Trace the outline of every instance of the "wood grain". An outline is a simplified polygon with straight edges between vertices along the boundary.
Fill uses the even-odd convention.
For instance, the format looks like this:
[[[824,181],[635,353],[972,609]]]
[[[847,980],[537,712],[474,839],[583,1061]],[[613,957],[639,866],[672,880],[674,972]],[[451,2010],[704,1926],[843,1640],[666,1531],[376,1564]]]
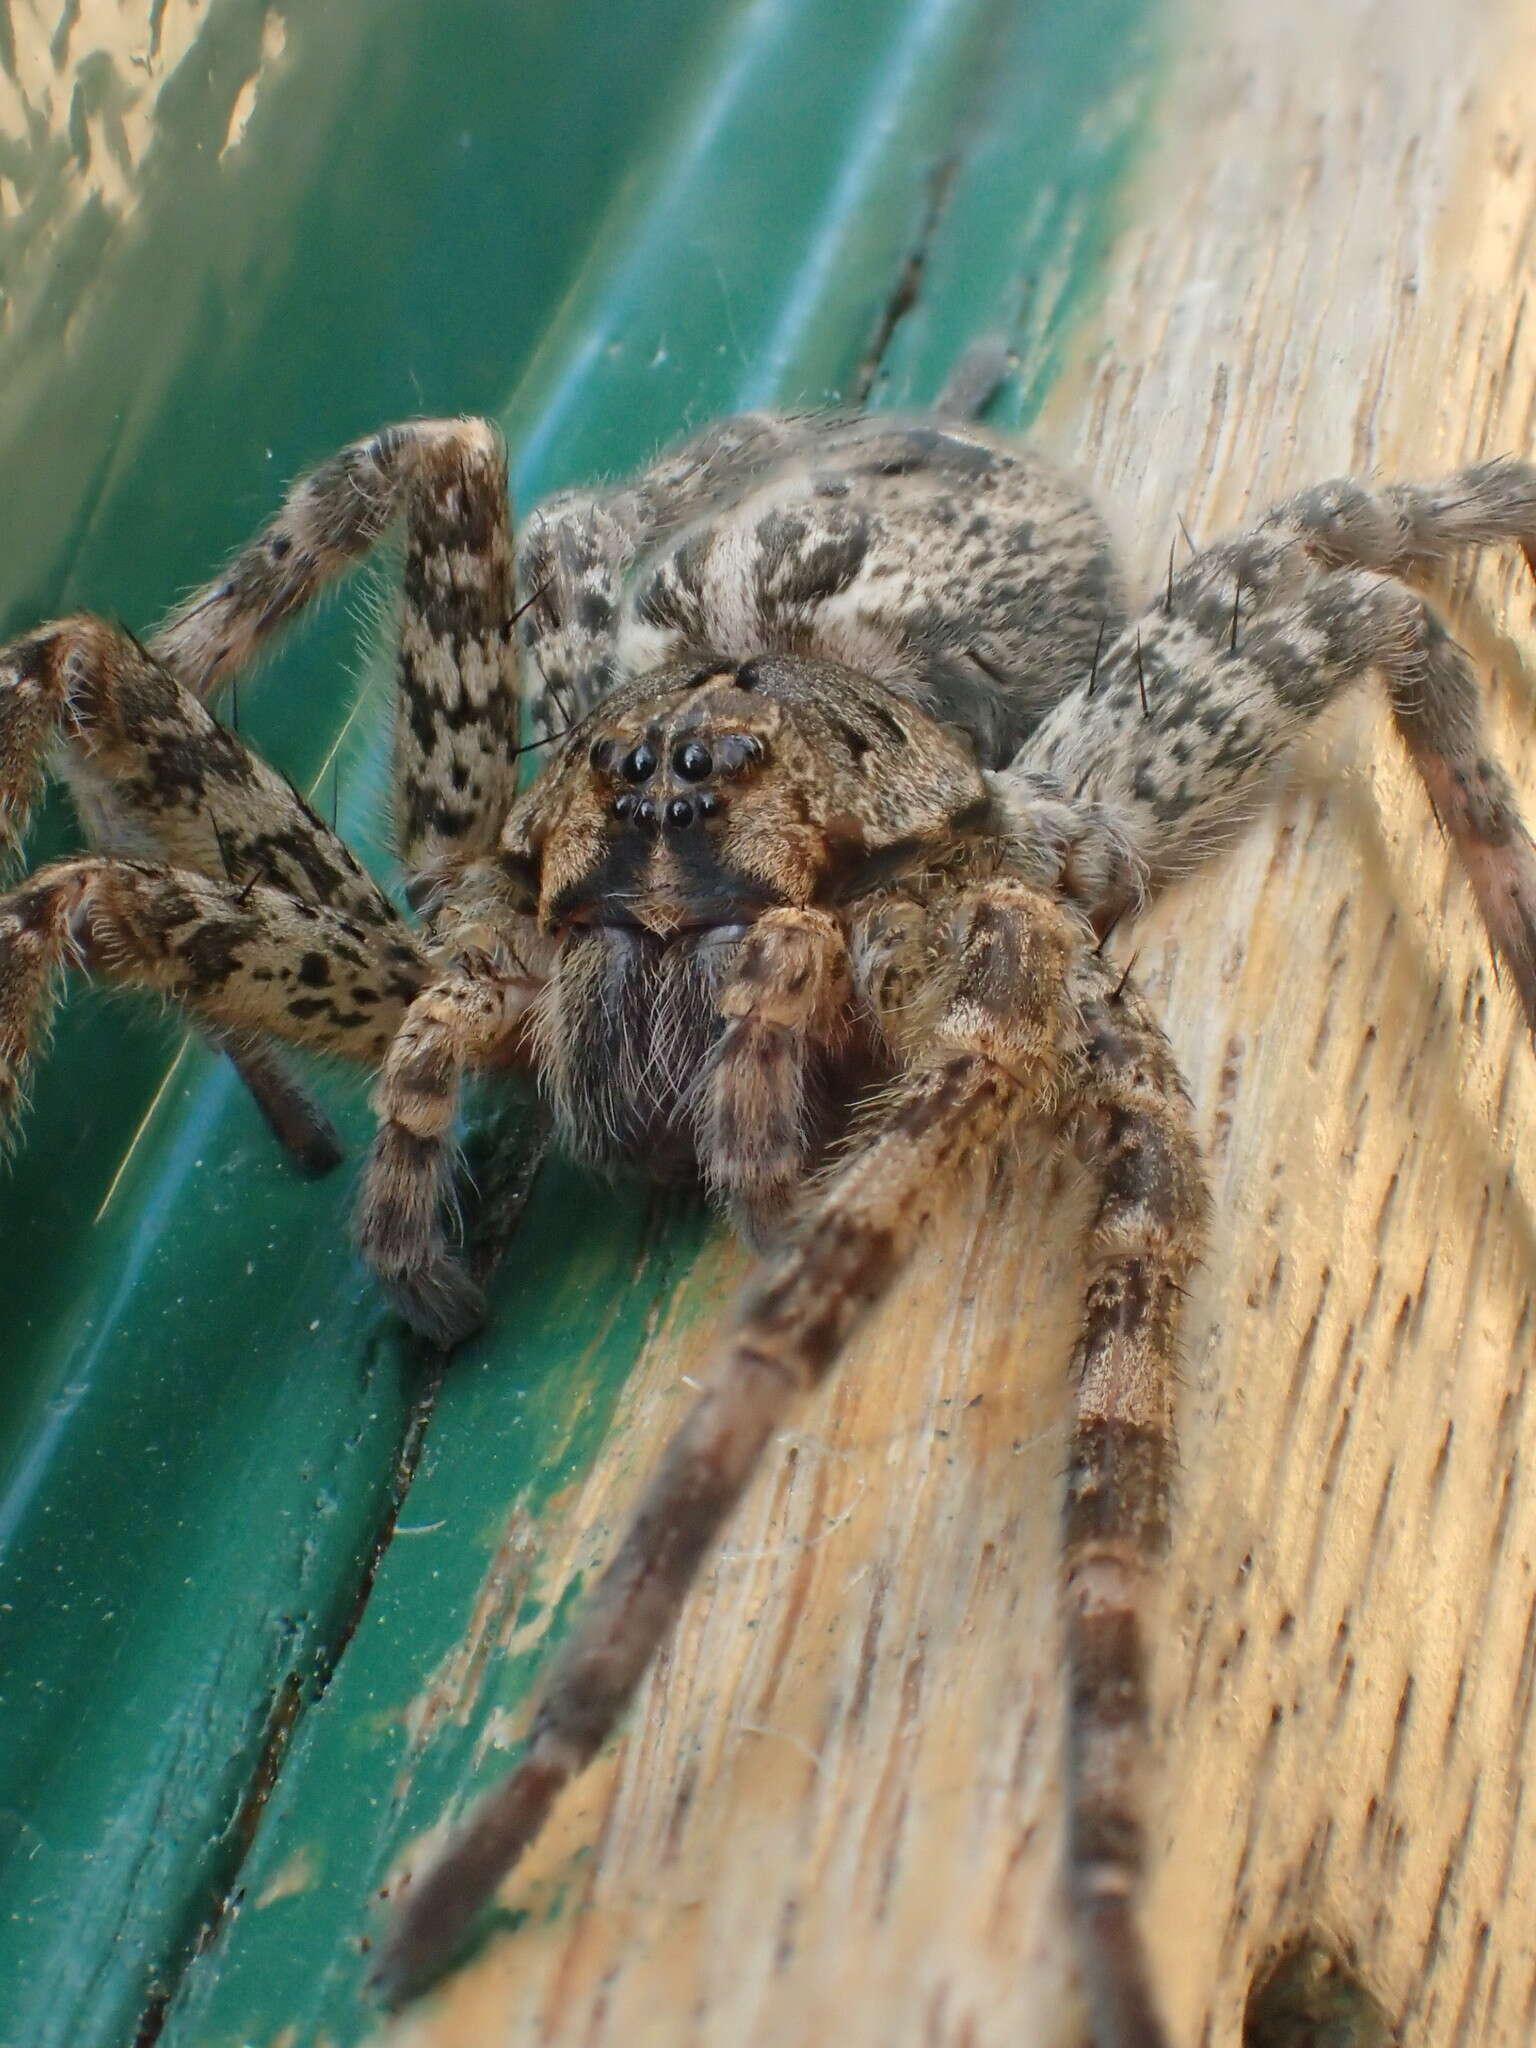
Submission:
[[[1536,1267],[1530,1052],[1380,704],[1361,698],[1305,749],[1280,802],[1216,873],[1166,899],[1129,940],[1187,1064],[1218,1197],[1210,1264],[1190,1304],[1182,1498],[1157,1671],[1162,1751],[1148,1925],[1178,2043],[1236,2044],[1252,1974],[1278,1944],[1315,1930],[1351,1957],[1412,2048],[1527,2044],[1536,2014],[1536,1836],[1522,1810],[1536,1674],[1536,1504],[1523,1477]],[[485,2042],[1063,2044],[1080,2038],[1057,1887],[1061,1716],[1053,1564],[1078,1207],[1071,1183],[1027,1162],[963,1190],[905,1285],[763,1476],[618,1749],[587,1776],[505,1898],[529,1916],[388,2036],[402,2048]],[[1423,477],[1485,454],[1536,449],[1536,340],[1527,303],[1536,235],[1536,43],[1523,0],[1208,8],[1180,18],[1155,141],[1044,430],[1121,510],[1130,559],[1154,583],[1180,516],[1204,539],[1310,479],[1351,469]],[[649,1340],[602,1464],[565,1503],[569,1544],[544,1564],[548,1599],[609,1552],[626,1506],[703,1365],[743,1260],[723,1246]],[[1498,562],[1457,595],[1457,623],[1485,672],[1498,745],[1536,813],[1536,637],[1524,568]],[[454,1670],[441,1672],[421,1713],[445,1713],[518,1608],[489,1588]]]

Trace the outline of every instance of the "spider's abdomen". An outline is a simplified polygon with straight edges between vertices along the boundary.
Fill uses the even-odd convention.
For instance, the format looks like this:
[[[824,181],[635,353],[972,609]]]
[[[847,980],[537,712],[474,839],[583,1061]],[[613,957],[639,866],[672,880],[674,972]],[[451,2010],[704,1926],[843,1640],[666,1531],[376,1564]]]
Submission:
[[[1100,627],[1119,618],[1122,600],[1107,531],[1085,495],[1034,449],[957,422],[895,421],[874,416],[830,422],[815,444],[753,475],[748,486],[658,553],[632,591],[619,626],[619,668],[634,674],[679,660],[690,647],[709,647],[740,659],[770,651],[826,659],[885,682],[944,726],[966,735],[981,766],[1005,766],[1044,713],[1088,673]]]

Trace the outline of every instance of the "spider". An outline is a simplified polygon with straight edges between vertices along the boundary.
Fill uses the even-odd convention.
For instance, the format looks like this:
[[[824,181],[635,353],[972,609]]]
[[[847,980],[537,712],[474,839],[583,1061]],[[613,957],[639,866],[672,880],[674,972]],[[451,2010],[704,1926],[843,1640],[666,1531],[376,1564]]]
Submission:
[[[1506,777],[1485,751],[1471,665],[1413,583],[1461,548],[1514,540],[1536,564],[1536,466],[1491,462],[1426,487],[1327,482],[1187,561],[1143,609],[1128,608],[1104,524],[1081,492],[1031,449],[986,431],[959,402],[923,417],[746,415],[714,425],[619,489],[547,501],[512,542],[504,451],[493,427],[472,419],[401,424],[351,446],[295,486],[274,521],[147,643],[89,616],[44,626],[0,652],[0,821],[14,839],[52,744],[96,850],[31,873],[0,901],[0,1112],[13,1111],[52,986],[66,966],[172,999],[233,1055],[284,1142],[312,1170],[333,1163],[332,1137],[272,1053],[273,1040],[344,1055],[377,1070],[378,1131],[362,1177],[361,1254],[410,1323],[444,1347],[479,1323],[483,1302],[454,1245],[454,1126],[462,1076],[510,1067],[537,1079],[567,1148],[596,1167],[701,1182],[762,1257],[707,1385],[649,1483],[632,1526],[546,1674],[521,1760],[404,1895],[378,1974],[393,2002],[429,1980],[623,1713],[713,1539],[793,1405],[829,1377],[853,1325],[890,1286],[962,1159],[1013,1143],[1076,1149],[1093,1189],[1064,1497],[1062,1624],[1067,1686],[1067,1896],[1096,2048],[1152,2048],[1166,2041],[1136,1916],[1145,1846],[1138,1787],[1149,1744],[1145,1611],[1169,1533],[1180,1300],[1200,1256],[1207,1197],[1189,1101],[1157,1017],[1104,945],[1116,923],[1218,850],[1262,801],[1294,739],[1351,684],[1374,671],[1531,1026],[1536,1026],[1536,861]],[[284,780],[206,709],[206,699],[323,584],[367,552],[398,516],[405,522],[393,818],[412,922]],[[525,719],[546,762],[519,794]]]

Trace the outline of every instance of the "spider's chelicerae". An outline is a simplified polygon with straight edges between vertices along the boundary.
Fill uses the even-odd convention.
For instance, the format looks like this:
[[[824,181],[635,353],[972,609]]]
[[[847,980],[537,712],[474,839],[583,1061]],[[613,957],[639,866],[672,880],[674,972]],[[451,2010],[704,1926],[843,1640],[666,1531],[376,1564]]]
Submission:
[[[448,1236],[460,1076],[506,1066],[537,1077],[571,1151],[600,1166],[700,1179],[765,1258],[704,1389],[546,1678],[522,1760],[406,1895],[380,1973],[396,1998],[429,1977],[622,1713],[708,1548],[792,1404],[828,1377],[855,1322],[889,1286],[961,1159],[1015,1141],[1076,1147],[1094,1184],[1065,1495],[1063,1623],[1068,1692],[1068,1890],[1098,2048],[1147,2048],[1164,2040],[1134,1914],[1143,1852],[1135,1786],[1148,1732],[1142,1611],[1168,1532],[1179,1302],[1201,1248],[1205,1179],[1175,1058],[1132,977],[1103,956],[1110,927],[1233,835],[1301,731],[1354,681],[1375,672],[1528,1018],[1536,1026],[1536,863],[1507,779],[1485,750],[1474,674],[1413,582],[1459,549],[1508,540],[1536,550],[1536,468],[1493,462],[1424,487],[1325,483],[1187,562],[1144,610],[1127,611],[1104,526],[1080,492],[1035,455],[950,413],[923,418],[747,416],[716,425],[621,489],[545,503],[513,546],[499,437],[472,419],[398,426],[349,448],[297,486],[273,523],[147,645],[91,617],[45,626],[0,653],[0,821],[15,834],[52,743],[98,850],[36,871],[0,901],[0,1110],[10,1111],[57,972],[68,965],[175,999],[232,1053],[289,1147],[312,1166],[328,1162],[329,1134],[273,1060],[276,1039],[376,1066],[379,1130],[364,1173],[358,1231],[364,1257],[410,1322],[442,1344],[472,1328],[482,1304]],[[417,921],[408,921],[294,791],[206,709],[205,699],[329,578],[365,553],[400,513],[406,525],[393,821]],[[531,786],[515,790],[523,717],[550,751]]]

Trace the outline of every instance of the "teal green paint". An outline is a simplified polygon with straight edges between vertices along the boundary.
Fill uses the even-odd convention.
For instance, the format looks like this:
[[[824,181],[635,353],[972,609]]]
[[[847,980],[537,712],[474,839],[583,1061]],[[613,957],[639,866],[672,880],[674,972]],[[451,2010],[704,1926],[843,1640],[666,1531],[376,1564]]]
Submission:
[[[1005,336],[1019,358],[1019,372],[991,411],[994,423],[1021,427],[1034,418],[1060,366],[1064,347],[1095,294],[1117,217],[1117,199],[1145,138],[1157,76],[1157,23],[1141,0],[1083,0],[1015,10],[977,98],[975,141],[959,166],[931,252],[920,299],[894,333],[875,395],[884,404],[923,403],[935,396],[957,355],[980,333]],[[1019,194],[1022,203],[1010,211],[997,207],[998,193]]]
[[[846,390],[925,220],[938,161],[960,158],[921,294],[887,351],[883,398],[927,397],[966,340],[1004,325],[1023,338],[1031,406],[1087,291],[1139,120],[1146,59],[1128,0],[1018,8],[1001,0],[675,1],[634,11],[489,1],[288,8],[289,55],[225,170],[213,162],[260,26],[255,0],[225,0],[169,94],[131,223],[93,215],[47,280],[1,240],[24,315],[1,345],[0,466],[30,486],[0,499],[9,623],[85,601],[144,625],[271,507],[282,478],[353,433],[414,410],[497,410],[514,438],[520,496],[641,459],[660,439],[742,400],[819,398]],[[67,1009],[4,1205],[0,1265],[13,1341],[0,1394],[1,1670],[25,1676],[0,1702],[0,1909],[1,2045],[112,2048],[130,2037],[154,1969],[174,1971],[234,1847],[225,1837],[286,1674],[311,1687],[348,1618],[420,1369],[356,1273],[345,1240],[350,1174],[313,1189],[292,1181],[218,1062],[188,1053],[100,1225],[91,1223],[178,1037],[125,1003],[85,996]],[[468,1726],[442,1727],[389,1801],[406,1752],[398,1715],[457,1639],[514,1503],[531,1526],[603,1449],[628,1369],[652,1318],[717,1312],[701,1220],[546,1169],[495,1296],[492,1330],[447,1376],[403,1523],[435,1532],[396,1538],[336,1677],[302,1716],[241,1878],[248,1903],[186,1976],[163,2037],[182,2048],[360,2034],[356,1948],[371,1890],[399,1847],[459,1791],[487,1714],[520,1698],[540,1653],[512,1657],[482,1688]],[[356,630],[337,610],[241,694],[242,724],[307,787],[357,702],[343,752],[342,823],[377,856],[388,668],[376,654],[352,683]],[[314,1886],[259,1911],[251,1904],[300,1848],[314,1860]],[[553,1600],[546,1642],[564,1626],[574,1587],[523,1591],[524,1622]],[[368,1124],[355,1087],[329,1090],[355,1148]],[[1015,293],[1025,266],[1062,280],[1048,306]],[[55,813],[39,845],[66,843]]]

